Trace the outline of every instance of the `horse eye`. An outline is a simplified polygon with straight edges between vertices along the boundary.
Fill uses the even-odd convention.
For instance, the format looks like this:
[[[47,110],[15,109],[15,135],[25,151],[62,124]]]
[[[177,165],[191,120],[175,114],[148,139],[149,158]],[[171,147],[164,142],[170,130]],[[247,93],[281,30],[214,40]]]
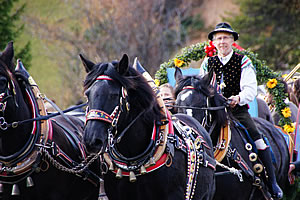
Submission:
[[[4,77],[0,77],[0,89],[4,89],[3,90],[7,87],[7,79]]]
[[[7,78],[5,77],[0,77],[0,85],[5,85],[7,82]]]

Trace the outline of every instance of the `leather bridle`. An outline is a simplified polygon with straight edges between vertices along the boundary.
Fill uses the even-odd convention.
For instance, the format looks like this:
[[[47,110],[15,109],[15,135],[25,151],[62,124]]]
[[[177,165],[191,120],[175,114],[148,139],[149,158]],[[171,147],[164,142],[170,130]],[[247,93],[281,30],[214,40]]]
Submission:
[[[15,86],[12,80],[11,79],[8,83],[8,84],[5,91],[0,94],[0,128],[3,131],[7,130],[8,126],[8,125],[5,119],[4,115],[8,100],[8,99],[13,98],[16,96]],[[16,103],[16,99],[14,102],[16,106],[18,106],[17,101]]]
[[[106,112],[102,110],[94,109],[89,110],[89,107],[87,107],[86,117],[85,126],[89,120],[98,120],[106,122],[110,124],[110,126],[108,130],[109,134],[108,135],[108,141],[110,146],[113,146],[116,140],[116,139],[113,138],[116,137],[117,131],[117,126],[119,119],[121,113],[125,111],[128,113],[130,109],[130,106],[128,101],[128,97],[127,90],[123,87],[121,87],[120,98],[119,104],[114,108],[111,114],[109,114]],[[95,82],[94,83],[91,87],[98,81],[102,80],[106,80],[113,81],[113,79],[108,76],[104,75],[101,75],[97,77]],[[124,134],[124,130],[118,137],[117,141],[119,142],[121,138]]]

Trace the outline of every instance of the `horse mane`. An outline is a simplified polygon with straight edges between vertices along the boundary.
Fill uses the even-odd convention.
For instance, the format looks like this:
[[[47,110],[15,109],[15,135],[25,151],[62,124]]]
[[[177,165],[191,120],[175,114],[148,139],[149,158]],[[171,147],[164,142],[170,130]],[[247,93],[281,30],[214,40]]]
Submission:
[[[96,64],[93,68],[88,74],[84,82],[84,90],[87,90],[94,82],[98,76],[103,75],[107,75],[126,89],[128,93],[128,100],[130,104],[130,108],[132,117],[136,116],[140,112],[146,110],[143,116],[145,122],[154,122],[151,120],[160,121],[162,117],[160,112],[160,108],[157,101],[156,97],[152,89],[141,73],[137,72],[135,69],[130,66],[128,70],[125,75],[121,75],[121,74],[117,72],[116,67],[120,62],[114,61],[111,63],[100,63]]]

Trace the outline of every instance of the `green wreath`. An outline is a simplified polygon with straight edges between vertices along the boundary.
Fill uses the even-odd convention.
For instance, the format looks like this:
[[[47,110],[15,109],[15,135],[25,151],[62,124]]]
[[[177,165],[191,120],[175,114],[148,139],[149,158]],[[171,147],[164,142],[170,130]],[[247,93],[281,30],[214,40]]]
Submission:
[[[248,56],[251,60],[257,72],[257,78],[258,84],[266,84],[268,92],[272,94],[274,98],[275,102],[276,111],[280,116],[279,124],[285,132],[291,133],[295,131],[295,126],[292,122],[290,118],[291,116],[291,112],[288,106],[285,102],[285,100],[288,96],[288,94],[284,92],[284,85],[281,79],[281,73],[274,72],[266,65],[265,61],[258,59],[258,54],[253,53],[249,50],[240,50],[233,46],[234,51],[240,54]],[[181,54],[176,55],[175,57],[171,59],[167,62],[161,64],[160,69],[156,72],[155,76],[155,80],[158,85],[160,85],[168,82],[167,73],[166,69],[171,68],[176,66],[180,67],[184,67],[188,66],[193,61],[198,61],[204,58],[208,55],[213,55],[208,51],[212,51],[215,53],[212,43],[204,42],[203,43],[199,43],[186,47],[181,50]]]

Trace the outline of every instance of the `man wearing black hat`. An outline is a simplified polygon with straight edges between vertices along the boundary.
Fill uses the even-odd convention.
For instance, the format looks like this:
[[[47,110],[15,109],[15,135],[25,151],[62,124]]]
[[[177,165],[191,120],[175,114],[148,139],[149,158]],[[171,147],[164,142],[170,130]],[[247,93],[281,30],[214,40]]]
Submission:
[[[218,52],[216,56],[208,57],[202,63],[200,70],[200,75],[203,76],[209,72],[207,71],[214,70],[214,80],[221,86],[223,86],[222,92],[225,97],[231,100],[230,106],[232,113],[246,128],[254,141],[259,152],[258,154],[264,165],[268,174],[268,186],[273,196],[279,199],[281,199],[283,195],[282,189],[278,186],[272,162],[270,149],[266,144],[262,138],[262,136],[258,131],[255,124],[248,111],[248,103],[254,100],[257,93],[257,87],[256,72],[251,61],[247,56],[241,55],[233,51],[232,46],[239,36],[237,32],[234,31],[228,23],[220,23],[216,25],[215,30],[214,30],[208,34],[208,38],[212,41]]]

